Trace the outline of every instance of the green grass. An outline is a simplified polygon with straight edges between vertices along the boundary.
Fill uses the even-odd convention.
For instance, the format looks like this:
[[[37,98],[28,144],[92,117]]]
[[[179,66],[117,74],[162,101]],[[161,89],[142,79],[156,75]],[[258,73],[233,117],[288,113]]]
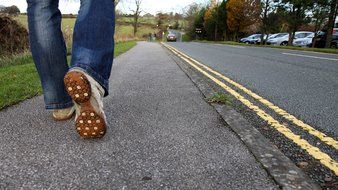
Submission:
[[[21,65],[29,63],[33,63],[33,60],[31,54],[28,52],[26,52],[15,56],[7,57],[0,58],[0,68],[6,66]]]
[[[134,37],[133,32],[133,26],[131,25],[116,25],[115,30],[115,34],[116,38],[132,38]],[[158,33],[159,30],[156,28],[152,27],[148,25],[140,25],[138,29],[138,31],[136,35],[136,38],[141,39],[144,37],[142,36],[148,36],[149,33]]]
[[[188,35],[184,34],[183,36],[182,34],[182,40],[183,42],[187,42],[191,41],[190,37]]]
[[[114,56],[116,57],[126,52],[136,45],[136,42],[134,41],[131,41],[127,42],[122,42],[116,43],[115,47]]]
[[[0,59],[0,110],[24,100],[31,98],[42,93],[42,91],[38,75],[31,56],[31,55],[27,53],[25,54],[16,56],[11,59],[8,58],[4,59]],[[115,45],[115,49],[114,56],[118,56],[127,51],[136,45],[136,41],[131,41],[129,42],[120,42]],[[68,61],[70,57],[69,55]]]
[[[204,41],[197,41],[195,42],[208,43],[213,43],[229,45],[249,46],[254,47],[275,48],[278,49],[280,49],[294,50],[303,51],[316,52],[323,53],[338,54],[338,49],[328,48],[308,48],[304,47],[286,46],[282,46],[264,45],[259,45],[247,44],[230,41],[220,41],[216,42],[212,41],[208,41],[202,40]]]
[[[75,24],[76,19],[74,18],[62,18],[62,30],[69,29],[67,28],[73,29],[73,28]],[[20,15],[16,17],[13,18],[17,21],[22,25],[27,28],[28,28],[28,26],[27,15]]]
[[[207,101],[210,103],[225,104],[230,105],[232,104],[232,100],[231,96],[228,95],[223,93],[214,93],[212,96],[207,98]]]
[[[134,39],[132,22],[132,18],[124,17],[120,18],[118,18],[118,21],[115,28],[115,38],[119,41],[124,41],[132,39]],[[143,39],[143,37],[148,35],[150,33],[156,33],[159,31],[157,27],[156,26],[157,21],[153,18],[147,18],[149,19],[141,18],[140,23],[137,34],[136,34],[135,38],[139,39]],[[67,38],[71,38],[73,30],[76,20],[76,18],[62,18],[62,30]],[[27,28],[28,28],[27,17],[27,15],[20,15],[14,18],[16,20],[22,25]],[[125,23],[123,24],[119,24],[120,22]],[[71,39],[66,40],[67,42],[71,40]],[[66,43],[69,45],[70,41],[69,43]]]
[[[0,68],[0,110],[6,107],[14,104],[21,101],[32,97],[38,95],[42,92],[38,75],[34,66],[32,63],[27,63],[29,64],[11,66],[7,66]]]

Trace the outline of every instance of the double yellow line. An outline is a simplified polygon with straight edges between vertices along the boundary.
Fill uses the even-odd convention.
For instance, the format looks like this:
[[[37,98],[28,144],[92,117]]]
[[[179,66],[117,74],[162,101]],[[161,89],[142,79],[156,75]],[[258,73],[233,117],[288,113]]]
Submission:
[[[259,117],[267,122],[271,126],[286,137],[295,143],[300,147],[308,152],[308,154],[321,162],[325,166],[331,170],[338,176],[338,163],[325,153],[318,148],[312,145],[298,135],[294,134],[290,129],[283,125],[263,110],[254,104],[227,85],[220,80],[215,77],[216,76],[220,78],[232,85],[241,90],[256,100],[260,102],[275,112],[302,129],[306,131],[310,134],[318,138],[326,144],[332,146],[336,151],[338,148],[338,142],[332,138],[319,131],[288,113],[284,110],[275,105],[269,101],[265,99],[241,85],[217,72],[185,54],[172,47],[168,45],[163,43],[163,45],[198,71],[213,81],[245,105],[250,109],[254,111]],[[214,74],[215,76],[212,76],[210,73]]]

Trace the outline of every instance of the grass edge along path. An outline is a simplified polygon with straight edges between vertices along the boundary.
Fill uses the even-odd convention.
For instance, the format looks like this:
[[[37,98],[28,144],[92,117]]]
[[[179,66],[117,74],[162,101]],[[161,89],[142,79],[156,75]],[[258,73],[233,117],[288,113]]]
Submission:
[[[1,110],[25,100],[42,94],[41,86],[37,72],[35,67],[33,63],[33,60],[30,54],[26,53],[26,54],[16,56],[11,59],[6,58],[2,60],[0,58],[0,110]],[[114,56],[116,57],[126,52],[132,48],[136,45],[136,41],[130,41],[126,42],[122,42],[116,43],[115,47]]]
[[[289,50],[307,51],[310,52],[326,53],[331,54],[338,54],[338,49],[328,48],[312,48],[304,47],[286,46],[280,46],[266,45],[262,45],[248,44],[230,41],[212,41],[200,40],[196,40],[192,42],[206,43],[215,44],[219,44],[239,46],[259,47],[266,48],[284,49]]]

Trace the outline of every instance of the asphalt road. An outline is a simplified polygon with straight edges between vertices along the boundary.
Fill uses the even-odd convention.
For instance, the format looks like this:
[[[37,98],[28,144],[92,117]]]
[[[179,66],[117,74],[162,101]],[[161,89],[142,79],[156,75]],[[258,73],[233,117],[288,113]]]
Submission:
[[[338,134],[338,55],[325,54],[308,52],[295,51],[267,48],[248,47],[198,43],[170,43],[170,45],[208,66],[250,89],[296,117],[309,124],[315,128],[336,139]]]
[[[116,59],[110,81],[110,96],[105,99],[105,110],[107,115],[109,127],[107,135],[103,139],[97,140],[83,140],[76,134],[73,121],[63,122],[52,121],[51,114],[44,110],[42,96],[31,99],[0,112],[0,189],[158,189],[278,189],[275,183],[235,133],[224,124],[215,110],[205,101],[203,96],[197,88],[162,47],[156,43],[139,43],[136,47]]]

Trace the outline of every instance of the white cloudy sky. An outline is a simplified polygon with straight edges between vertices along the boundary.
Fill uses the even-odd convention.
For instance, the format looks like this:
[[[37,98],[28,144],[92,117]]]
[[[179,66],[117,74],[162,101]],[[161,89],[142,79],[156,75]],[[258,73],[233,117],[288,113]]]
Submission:
[[[148,13],[155,14],[155,13],[160,11],[167,12],[179,12],[185,7],[190,4],[194,2],[199,3],[203,3],[209,1],[207,0],[169,0],[171,1],[165,0],[143,0],[142,7],[142,11],[143,9],[144,13]],[[77,12],[79,8],[79,0],[60,0],[60,9],[63,14],[73,13],[77,13]],[[16,5],[20,8],[21,12],[26,12],[27,5],[26,4],[26,0],[0,0],[0,5],[8,6],[12,5]],[[127,12],[131,9],[133,9],[133,3],[131,3],[135,0],[121,0],[125,2],[118,5],[118,9],[123,10],[121,11]]]

